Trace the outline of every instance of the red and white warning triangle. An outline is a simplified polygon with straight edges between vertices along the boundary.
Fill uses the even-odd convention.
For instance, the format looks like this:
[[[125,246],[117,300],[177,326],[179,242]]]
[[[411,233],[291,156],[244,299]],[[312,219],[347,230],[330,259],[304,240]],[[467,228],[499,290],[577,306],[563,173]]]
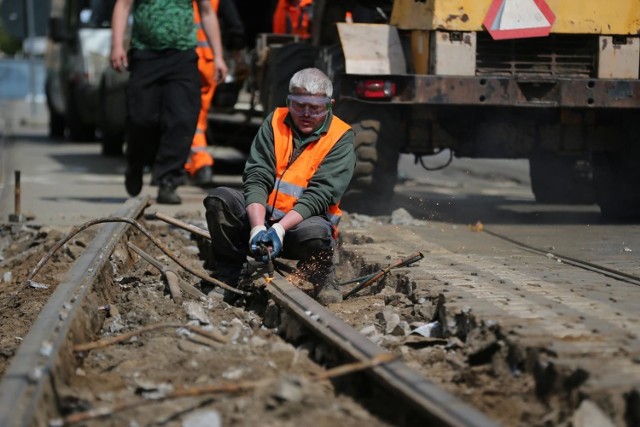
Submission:
[[[547,36],[555,20],[555,15],[544,0],[494,0],[491,5],[483,23],[485,27],[494,39],[506,39],[536,37]]]

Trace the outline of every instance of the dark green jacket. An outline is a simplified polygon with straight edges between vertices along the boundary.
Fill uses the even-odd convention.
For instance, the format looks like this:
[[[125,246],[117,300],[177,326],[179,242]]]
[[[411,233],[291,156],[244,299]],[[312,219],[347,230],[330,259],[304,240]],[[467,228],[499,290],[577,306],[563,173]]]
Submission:
[[[349,130],[343,135],[326,156],[293,209],[305,219],[313,216],[325,214],[328,206],[339,202],[351,179],[355,168],[356,158],[354,149],[355,137],[353,130]],[[246,206],[256,202],[266,206],[267,199],[273,188],[275,180],[275,168],[274,137],[272,123],[273,112],[264,121],[253,141],[245,167],[243,177],[244,194]],[[322,133],[326,132],[334,115],[330,112],[323,126],[317,131],[307,136],[301,135],[295,126],[289,114],[285,117],[285,124],[293,129],[293,141],[295,149],[302,148],[307,144],[320,138]]]

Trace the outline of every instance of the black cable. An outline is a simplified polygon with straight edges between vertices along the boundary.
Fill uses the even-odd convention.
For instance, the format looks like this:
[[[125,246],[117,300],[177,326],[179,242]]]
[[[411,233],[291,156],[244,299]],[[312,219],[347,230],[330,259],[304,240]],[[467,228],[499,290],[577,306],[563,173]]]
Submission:
[[[566,264],[586,270],[598,273],[614,279],[636,285],[640,285],[640,277],[632,274],[610,268],[586,261],[559,254],[557,254],[537,248],[527,244],[491,231],[484,228],[483,232],[521,247],[532,252],[549,257]]]
[[[420,163],[420,164],[425,170],[430,171],[435,171],[443,169],[450,165],[452,163],[453,155],[453,151],[449,149],[449,158],[447,162],[443,165],[435,167],[436,168],[431,168],[425,165],[423,159],[424,156],[415,156],[415,163]],[[439,154],[444,150],[440,150],[434,154]]]

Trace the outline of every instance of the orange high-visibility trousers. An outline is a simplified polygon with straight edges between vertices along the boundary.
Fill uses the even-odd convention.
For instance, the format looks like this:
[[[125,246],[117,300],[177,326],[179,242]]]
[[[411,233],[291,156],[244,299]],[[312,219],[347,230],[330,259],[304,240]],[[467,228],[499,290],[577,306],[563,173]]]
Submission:
[[[213,166],[214,160],[210,153],[206,151],[208,146],[206,136],[208,121],[208,113],[214,94],[216,85],[215,76],[215,68],[213,59],[200,55],[198,61],[198,67],[201,78],[201,107],[196,130],[191,147],[191,154],[185,166],[186,171],[192,176],[201,168],[207,166]]]
[[[191,177],[201,168],[207,166],[213,166],[214,160],[212,156],[207,151],[207,143],[206,134],[208,123],[208,113],[214,94],[216,85],[215,76],[215,69],[213,49],[209,45],[200,23],[199,10],[194,1],[194,17],[197,30],[198,47],[196,49],[198,56],[198,68],[201,79],[201,106],[195,134],[192,142],[190,155],[185,165],[185,169]],[[218,0],[210,0],[213,8],[217,14],[219,4]]]

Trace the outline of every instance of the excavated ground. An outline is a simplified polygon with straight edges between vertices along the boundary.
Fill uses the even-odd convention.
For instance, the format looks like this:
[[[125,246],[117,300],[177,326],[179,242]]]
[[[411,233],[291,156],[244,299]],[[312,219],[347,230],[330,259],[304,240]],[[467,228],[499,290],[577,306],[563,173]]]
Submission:
[[[117,302],[103,308],[105,320],[100,337],[115,336],[148,325],[172,322],[189,323],[226,336],[230,342],[222,344],[175,327],[139,334],[121,343],[83,353],[75,375],[62,391],[68,412],[78,412],[156,397],[181,387],[194,388],[214,384],[250,384],[249,390],[237,392],[227,389],[215,394],[198,394],[194,397],[157,401],[120,411],[112,408],[110,417],[82,425],[188,425],[185,420],[205,419],[205,425],[248,425],[281,426],[298,425],[331,426],[390,425],[394,421],[374,415],[359,403],[360,397],[344,394],[338,382],[310,380],[331,358],[324,348],[301,334],[293,344],[283,340],[276,322],[262,317],[265,309],[227,304],[219,292],[211,292],[205,302],[187,296],[181,306],[171,299],[158,271],[143,261],[138,261],[133,271],[116,271],[116,281],[121,291]],[[532,376],[520,370],[518,350],[500,331],[499,325],[478,324],[471,315],[456,312],[458,329],[455,334],[444,332],[439,322],[446,307],[445,295],[428,289],[429,278],[412,279],[410,268],[395,269],[384,279],[355,297],[329,307],[338,316],[385,349],[402,356],[406,363],[452,394],[467,402],[505,426],[569,425],[562,398],[552,404],[537,399]],[[35,278],[37,287],[23,286],[23,280],[38,261],[68,230],[31,226],[3,226],[0,231],[0,375],[6,370],[29,327],[69,267],[91,240],[98,227],[80,233],[56,253]],[[195,267],[202,267],[201,246],[187,233],[161,223],[147,223],[150,232]],[[343,250],[340,255],[339,279],[346,280],[373,272],[386,265],[369,264],[353,250]],[[341,227],[344,246],[350,248],[374,242],[375,237],[350,232],[348,216]],[[170,260],[148,242],[140,241],[140,246],[170,266]],[[196,214],[185,213],[181,219],[203,227],[204,221]],[[198,279],[181,270],[181,278],[199,287]],[[389,253],[389,264],[398,256]],[[428,333],[416,334],[417,327]]]

